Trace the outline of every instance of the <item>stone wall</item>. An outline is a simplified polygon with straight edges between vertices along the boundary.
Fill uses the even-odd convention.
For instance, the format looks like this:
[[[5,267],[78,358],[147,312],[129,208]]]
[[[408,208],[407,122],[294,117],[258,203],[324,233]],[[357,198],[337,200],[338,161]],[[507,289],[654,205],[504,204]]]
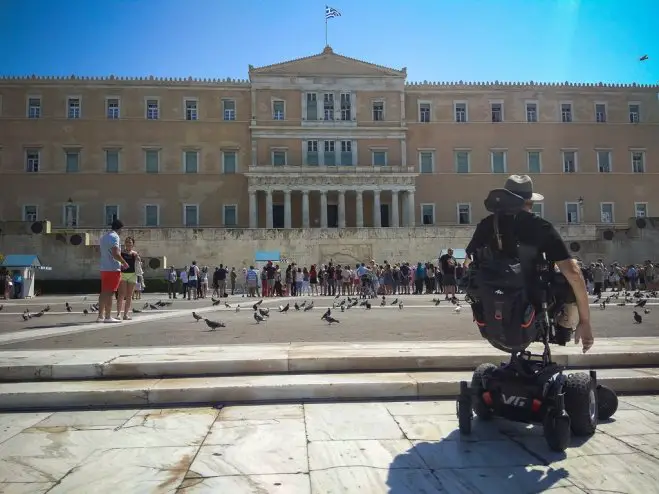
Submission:
[[[279,251],[282,257],[304,265],[330,261],[352,264],[372,259],[394,261],[435,260],[442,249],[453,248],[464,248],[473,234],[474,227],[417,227],[413,228],[314,229],[292,229],[288,230],[189,228],[123,230],[122,236],[133,236],[136,240],[136,247],[144,257],[166,258],[168,264],[181,267],[195,260],[201,265],[215,266],[221,263],[231,266],[240,267],[252,264],[257,251]],[[44,279],[92,279],[98,277],[98,240],[102,230],[88,230],[88,245],[70,245],[70,232],[54,231],[50,234],[29,235],[29,224],[6,224],[0,225],[0,251],[4,254],[38,254],[44,264],[54,267],[52,271],[41,272],[39,276]],[[625,262],[637,262],[642,259],[659,257],[659,219],[649,220],[647,229],[641,230],[634,227],[616,233],[613,240],[601,240],[602,234],[595,225],[566,225],[558,227],[566,243],[580,242],[578,255],[587,260],[598,257]],[[162,276],[162,269],[148,269],[147,277]]]

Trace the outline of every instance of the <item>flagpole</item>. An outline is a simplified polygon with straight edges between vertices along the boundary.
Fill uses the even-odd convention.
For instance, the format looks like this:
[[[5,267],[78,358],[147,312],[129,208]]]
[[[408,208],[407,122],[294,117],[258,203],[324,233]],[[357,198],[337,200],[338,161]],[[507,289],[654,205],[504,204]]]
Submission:
[[[325,46],[328,46],[328,22],[327,15],[325,15]]]

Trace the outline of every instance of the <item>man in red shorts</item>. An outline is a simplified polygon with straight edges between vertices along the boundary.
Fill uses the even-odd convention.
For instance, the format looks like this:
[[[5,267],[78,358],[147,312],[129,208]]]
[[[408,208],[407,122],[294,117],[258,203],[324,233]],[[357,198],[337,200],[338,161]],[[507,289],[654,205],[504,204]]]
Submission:
[[[111,231],[106,232],[99,240],[100,251],[101,291],[99,297],[99,314],[97,322],[114,323],[120,323],[121,320],[112,317],[112,309],[113,293],[117,291],[121,280],[121,270],[127,268],[128,265],[121,255],[121,247],[119,233],[124,224],[116,218],[111,225]]]

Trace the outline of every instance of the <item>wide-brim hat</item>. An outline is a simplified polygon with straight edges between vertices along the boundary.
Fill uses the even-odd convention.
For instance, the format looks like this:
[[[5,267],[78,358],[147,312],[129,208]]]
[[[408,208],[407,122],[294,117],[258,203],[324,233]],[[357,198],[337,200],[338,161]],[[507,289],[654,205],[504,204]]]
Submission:
[[[540,201],[544,200],[544,196],[541,194],[533,192],[533,180],[527,175],[511,175],[506,181],[504,188],[509,191],[528,201]]]

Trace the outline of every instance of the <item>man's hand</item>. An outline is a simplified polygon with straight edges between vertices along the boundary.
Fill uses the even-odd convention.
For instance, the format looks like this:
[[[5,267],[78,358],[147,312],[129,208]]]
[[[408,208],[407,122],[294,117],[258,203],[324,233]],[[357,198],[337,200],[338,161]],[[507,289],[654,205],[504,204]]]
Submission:
[[[593,346],[594,342],[594,337],[592,331],[591,325],[589,321],[585,322],[580,321],[576,327],[575,336],[575,344],[577,344],[581,341],[583,354],[585,353]]]

